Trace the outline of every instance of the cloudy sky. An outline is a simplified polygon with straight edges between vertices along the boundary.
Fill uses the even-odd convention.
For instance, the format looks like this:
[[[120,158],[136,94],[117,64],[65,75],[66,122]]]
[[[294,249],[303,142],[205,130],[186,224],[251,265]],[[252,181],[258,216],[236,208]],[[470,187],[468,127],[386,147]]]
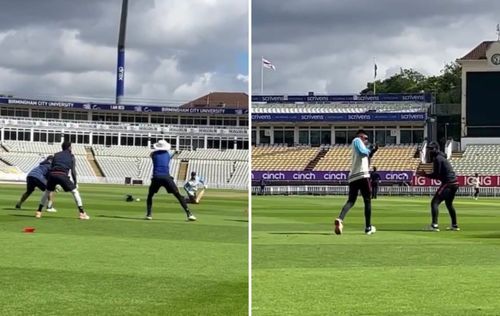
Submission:
[[[375,59],[378,66],[378,79],[386,78],[399,71],[400,67],[411,67],[427,75],[438,74],[444,65],[464,55],[483,40],[496,40],[496,26],[500,21],[500,1],[495,0],[290,0],[252,0],[252,91],[260,94],[261,70],[260,57],[264,56],[277,67],[276,71],[264,70],[264,93],[288,94],[313,92],[320,93],[356,93],[365,88],[367,82],[373,80]]]
[[[125,96],[130,99],[151,100],[161,100],[171,102],[190,100],[211,91],[247,91],[248,73],[248,0],[130,0],[126,46]],[[116,49],[122,0],[0,0],[0,93],[28,96],[71,96],[113,99],[115,94]]]

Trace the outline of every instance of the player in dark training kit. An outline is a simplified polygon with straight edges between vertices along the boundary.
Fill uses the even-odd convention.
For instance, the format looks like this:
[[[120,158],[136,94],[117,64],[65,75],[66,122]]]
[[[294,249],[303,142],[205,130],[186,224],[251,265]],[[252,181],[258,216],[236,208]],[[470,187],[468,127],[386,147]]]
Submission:
[[[44,192],[46,189],[48,172],[49,172],[53,158],[53,156],[48,156],[45,160],[41,162],[38,166],[34,168],[28,173],[26,181],[26,192],[22,195],[20,199],[16,205],[16,209],[20,209],[22,205],[34,191],[37,188]],[[48,196],[48,201],[47,212],[56,212],[56,210],[53,206],[53,198],[54,194],[53,193]]]
[[[161,187],[165,188],[167,192],[173,194],[178,200],[185,212],[189,221],[196,221],[196,217],[191,213],[186,203],[185,199],[180,193],[177,186],[174,181],[169,172],[169,166],[171,158],[169,151],[171,147],[165,140],[161,140],[153,145],[154,151],[150,154],[153,161],[153,173],[147,199],[147,210],[146,219],[152,220],[152,212],[153,196],[158,192]]]
[[[439,206],[444,200],[451,219],[451,227],[447,228],[450,230],[456,231],[460,230],[457,223],[457,218],[456,211],[453,205],[454,198],[459,187],[455,173],[450,163],[446,158],[445,154],[440,151],[438,142],[431,142],[428,146],[429,154],[430,158],[433,163],[433,172],[429,175],[422,170],[416,174],[441,181],[441,185],[435,194],[431,202],[431,208],[432,222],[428,229],[432,231],[439,231],[438,220]]]
[[[381,182],[381,177],[379,173],[377,173],[377,171],[376,167],[373,167],[373,170],[370,176],[370,178],[372,189],[372,199],[377,199],[378,192],[379,186],[380,180]]]
[[[47,180],[47,188],[42,198],[36,214],[37,219],[42,217],[42,210],[50,194],[55,191],[58,184],[66,192],[71,192],[79,211],[79,218],[83,220],[88,220],[90,218],[83,209],[83,204],[77,186],[77,180],[75,166],[75,158],[71,151],[71,142],[64,142],[62,145],[62,151],[55,154],[52,161],[51,167],[48,173]],[[69,177],[70,171],[73,181],[73,183]]]

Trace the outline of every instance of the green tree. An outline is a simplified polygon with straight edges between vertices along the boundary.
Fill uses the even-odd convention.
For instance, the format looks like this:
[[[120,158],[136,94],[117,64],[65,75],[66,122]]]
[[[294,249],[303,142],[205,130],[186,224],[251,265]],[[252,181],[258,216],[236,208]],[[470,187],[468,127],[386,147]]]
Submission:
[[[441,74],[437,76],[426,76],[413,69],[401,69],[400,72],[386,79],[376,81],[377,93],[407,93],[432,92],[436,97],[437,104],[444,103],[460,103],[461,95],[461,66],[455,62],[447,64],[441,71]],[[361,91],[361,94],[371,94],[373,91],[373,82],[369,82],[364,90]]]

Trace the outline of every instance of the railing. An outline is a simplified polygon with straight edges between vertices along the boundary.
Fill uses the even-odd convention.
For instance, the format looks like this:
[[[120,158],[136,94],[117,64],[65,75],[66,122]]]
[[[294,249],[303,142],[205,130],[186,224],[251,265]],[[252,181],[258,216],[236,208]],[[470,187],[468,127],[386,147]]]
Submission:
[[[252,187],[252,194],[257,195],[263,194],[264,195],[338,195],[347,196],[349,190],[348,186],[278,186],[266,187],[262,193],[260,187],[256,186]],[[379,187],[378,195],[385,196],[427,196],[432,197],[435,193],[438,187],[432,187],[392,186],[388,187],[383,186]],[[480,189],[480,197],[500,197],[500,187],[484,187]],[[460,187],[457,193],[457,196],[472,196],[474,192],[473,187]]]
[[[92,130],[111,131],[131,133],[135,132],[156,133],[163,133],[167,132],[174,133],[189,133],[212,134],[219,134],[248,135],[248,127],[228,126],[202,125],[162,124],[151,124],[147,123],[137,124],[133,124],[110,122],[80,121],[49,119],[50,120],[15,117],[11,117],[1,116],[0,123],[6,126],[29,128],[35,128],[44,127],[48,129],[67,129]]]
[[[125,182],[125,177],[100,177],[78,176],[78,182],[85,184],[122,184],[122,186]],[[245,184],[239,184],[217,183],[210,183],[209,186],[210,189],[218,189],[241,190],[247,190],[248,186]],[[26,179],[26,174],[6,174],[0,173],[0,182],[24,182]],[[142,186],[147,186],[151,183],[150,179],[133,179],[136,180],[143,180]],[[175,181],[177,186],[181,187],[184,185],[184,181]]]

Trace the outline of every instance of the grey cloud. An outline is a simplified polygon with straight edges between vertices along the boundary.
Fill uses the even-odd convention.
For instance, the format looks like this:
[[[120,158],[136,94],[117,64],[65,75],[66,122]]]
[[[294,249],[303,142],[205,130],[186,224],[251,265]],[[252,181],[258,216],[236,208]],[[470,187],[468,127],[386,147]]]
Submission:
[[[265,93],[303,93],[310,91],[329,93],[349,93],[361,91],[367,82],[373,80],[373,63],[375,57],[379,68],[379,78],[401,67],[412,67],[427,74],[437,74],[444,64],[461,56],[483,40],[489,40],[495,35],[494,30],[500,10],[500,2],[488,0],[479,1],[465,0],[418,1],[384,0],[351,0],[275,1],[254,0],[252,5],[253,59],[252,81],[253,91],[258,92],[260,85],[260,56],[265,56],[279,68],[276,72],[265,71]]]
[[[237,64],[236,56],[247,50],[248,0],[229,0],[193,2],[177,0],[134,0],[129,2],[126,51],[126,97],[148,99],[190,99],[214,90],[247,91],[247,84],[237,79],[242,67]],[[2,85],[1,91],[16,94],[32,94],[77,95],[91,97],[112,97],[115,89],[116,46],[121,5],[121,0],[71,0],[21,0],[17,1],[0,1],[0,80],[7,83]]]

